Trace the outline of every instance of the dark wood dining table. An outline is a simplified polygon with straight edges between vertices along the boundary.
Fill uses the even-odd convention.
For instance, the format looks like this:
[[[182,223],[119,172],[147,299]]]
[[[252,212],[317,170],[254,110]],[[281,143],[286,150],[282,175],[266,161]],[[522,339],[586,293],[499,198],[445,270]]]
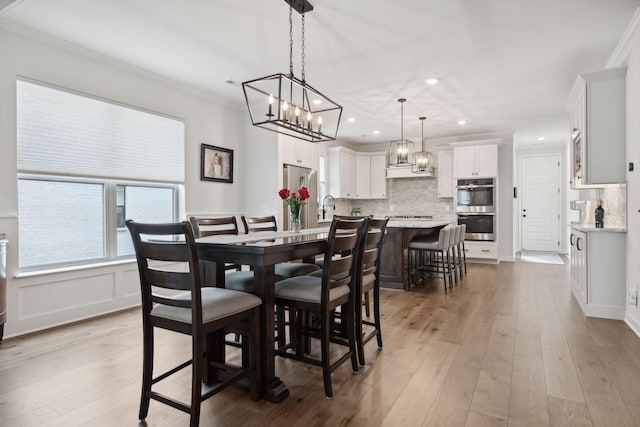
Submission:
[[[270,231],[239,235],[224,235],[204,237],[196,240],[200,260],[205,266],[205,284],[224,287],[225,279],[225,263],[231,263],[251,266],[254,273],[254,293],[262,298],[261,315],[261,338],[262,349],[260,358],[261,368],[261,397],[271,401],[280,402],[290,394],[286,386],[275,374],[275,325],[274,314],[275,292],[275,279],[274,266],[279,263],[301,259],[309,261],[316,255],[324,253],[327,243],[328,227],[301,230],[296,233],[288,231],[274,232]],[[223,337],[217,336],[217,342],[211,344],[208,353],[216,361],[224,360],[224,348]]]

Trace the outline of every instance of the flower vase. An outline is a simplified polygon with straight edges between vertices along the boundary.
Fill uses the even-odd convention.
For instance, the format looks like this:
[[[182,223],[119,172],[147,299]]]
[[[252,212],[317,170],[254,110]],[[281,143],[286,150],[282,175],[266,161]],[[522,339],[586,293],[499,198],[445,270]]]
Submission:
[[[291,231],[297,233],[301,231],[300,216],[300,206],[290,206],[289,208],[290,212],[289,223],[289,231]]]

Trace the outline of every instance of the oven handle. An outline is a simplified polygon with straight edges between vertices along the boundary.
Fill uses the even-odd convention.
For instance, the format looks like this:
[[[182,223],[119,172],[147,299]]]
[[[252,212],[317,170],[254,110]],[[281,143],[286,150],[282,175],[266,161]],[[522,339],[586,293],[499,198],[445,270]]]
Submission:
[[[458,189],[467,189],[472,190],[478,188],[495,188],[495,185],[491,184],[488,184],[484,185],[460,185],[455,187]]]
[[[458,214],[458,217],[478,216],[495,216],[495,213],[493,212],[474,212],[470,213],[464,213],[464,215],[462,215]]]

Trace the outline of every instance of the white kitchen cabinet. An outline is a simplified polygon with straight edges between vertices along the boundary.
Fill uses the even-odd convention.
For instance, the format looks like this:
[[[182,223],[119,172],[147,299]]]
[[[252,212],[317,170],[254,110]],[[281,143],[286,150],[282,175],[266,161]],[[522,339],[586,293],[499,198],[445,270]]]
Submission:
[[[327,150],[328,156],[329,182],[329,194],[339,198],[363,199],[386,198],[386,179],[385,175],[386,159],[386,153],[358,153],[342,147],[332,147]]]
[[[386,166],[387,164],[386,153],[380,153],[378,154],[372,154],[370,158],[370,178],[371,182],[370,191],[370,198],[375,199],[387,198],[387,192],[386,187],[387,183],[386,176]]]
[[[438,154],[438,167],[437,171],[438,175],[438,198],[450,198],[454,197],[453,165],[453,151],[440,151]]]
[[[371,170],[370,157],[368,156],[356,155],[356,192],[355,198],[360,199],[366,199],[370,198],[371,186]]]
[[[317,169],[317,165],[314,165],[312,158],[312,143],[286,136],[281,137],[283,158],[283,163],[313,169]]]
[[[327,149],[328,156],[329,184],[329,193],[337,198],[355,198],[356,190],[356,157],[354,153],[341,147],[336,147]]]
[[[473,178],[496,177],[498,173],[498,144],[484,144],[482,145],[462,146],[453,148],[453,178],[457,179],[464,178]]]
[[[625,309],[626,275],[626,233],[608,231],[604,230],[594,231],[583,231],[572,228],[570,237],[571,253],[571,284],[572,292],[586,316],[620,320],[624,319]]]
[[[465,241],[465,254],[466,258],[473,259],[496,260],[496,262],[498,258],[497,247],[497,242],[470,241]]]
[[[622,67],[589,73],[580,74],[573,89],[570,105],[573,110],[570,114],[572,123],[571,133],[572,137],[571,147],[572,183],[573,188],[625,182],[626,178],[625,164],[626,166],[625,92],[626,68]]]

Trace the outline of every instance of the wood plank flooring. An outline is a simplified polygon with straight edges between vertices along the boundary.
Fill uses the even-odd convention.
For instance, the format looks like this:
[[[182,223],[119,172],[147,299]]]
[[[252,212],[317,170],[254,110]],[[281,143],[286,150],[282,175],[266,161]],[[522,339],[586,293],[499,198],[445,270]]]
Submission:
[[[233,386],[202,404],[201,426],[448,426],[640,426],[640,340],[623,322],[586,318],[569,292],[569,265],[502,262],[498,265],[469,264],[469,274],[446,296],[438,279],[406,291],[382,291],[384,349],[378,350],[373,340],[366,347],[367,365],[354,375],[348,363],[333,373],[334,399],[324,398],[321,371],[316,367],[285,359],[276,360],[276,372],[288,386],[291,395],[282,403],[252,402],[246,392]],[[0,344],[0,426],[136,426],[141,378],[141,344],[140,315],[137,309],[5,341]],[[156,368],[160,370],[189,358],[189,338],[161,331],[157,336]],[[153,401],[146,426],[187,426],[188,415]],[[165,392],[187,400],[189,395],[189,370],[162,385]],[[237,350],[231,350],[231,356],[237,358]]]

